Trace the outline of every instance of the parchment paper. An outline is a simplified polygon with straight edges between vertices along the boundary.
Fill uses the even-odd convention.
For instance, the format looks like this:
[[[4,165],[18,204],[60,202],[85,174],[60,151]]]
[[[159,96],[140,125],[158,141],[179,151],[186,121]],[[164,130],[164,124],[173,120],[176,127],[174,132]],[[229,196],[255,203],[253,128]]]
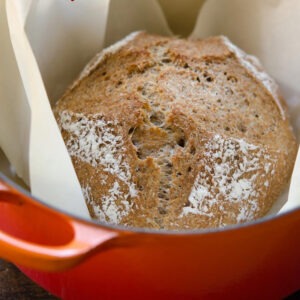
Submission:
[[[191,32],[192,38],[221,34],[226,35],[236,44],[250,54],[254,54],[260,59],[267,70],[278,82],[291,110],[298,137],[300,130],[300,21],[299,17],[300,0],[256,0],[252,1],[242,0],[187,0],[183,1],[161,0],[71,0],[0,0],[0,23],[1,45],[0,66],[0,146],[16,170],[17,174],[30,186],[32,194],[53,206],[83,217],[89,217],[76,175],[52,113],[50,104],[55,102],[84,66],[98,51],[137,29],[167,35],[174,33],[187,35]],[[300,205],[300,158],[298,158],[293,176],[288,200],[281,211]],[[277,212],[287,197],[287,192],[276,204],[276,208],[273,212]]]

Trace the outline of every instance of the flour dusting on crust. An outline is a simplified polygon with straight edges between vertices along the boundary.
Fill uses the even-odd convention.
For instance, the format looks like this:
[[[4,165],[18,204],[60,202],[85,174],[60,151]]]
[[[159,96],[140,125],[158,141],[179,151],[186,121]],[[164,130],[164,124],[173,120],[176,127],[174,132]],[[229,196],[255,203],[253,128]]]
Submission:
[[[115,181],[109,189],[108,194],[102,195],[101,201],[102,205],[101,207],[91,198],[90,187],[85,185],[83,191],[86,201],[94,207],[94,212],[101,221],[106,221],[119,224],[123,217],[128,215],[131,208],[131,204],[127,199],[137,197],[137,191],[134,183],[133,183],[129,165],[126,161],[124,153],[125,149],[122,137],[116,133],[114,128],[118,123],[118,121],[107,121],[102,115],[94,115],[86,116],[82,114],[74,113],[67,111],[62,111],[59,115],[59,126],[68,133],[69,137],[66,144],[70,155],[95,167],[99,166],[103,167],[103,171],[114,176]],[[121,185],[126,187],[126,192],[120,190]],[[121,199],[121,205],[116,204],[116,199]],[[105,184],[106,176],[104,175],[102,179]]]
[[[104,213],[96,203],[93,198],[92,195],[90,186],[86,185],[88,186],[82,187],[82,192],[85,199],[87,203],[93,206],[94,213],[98,220],[105,221],[106,219],[105,215]]]
[[[274,80],[274,79],[270,77],[267,73],[263,71],[261,64],[257,57],[247,54],[232,43],[228,38],[223,36],[223,40],[228,49],[234,53],[241,64],[259,81],[261,81],[264,86],[268,91],[274,99],[280,111],[282,118],[285,119],[285,113],[280,101],[279,96],[278,86]]]
[[[242,139],[229,138],[225,139],[219,135],[215,135],[212,140],[206,143],[204,156],[201,163],[206,167],[204,171],[199,173],[190,194],[189,199],[190,206],[184,207],[181,216],[185,216],[191,214],[203,215],[211,218],[215,217],[213,211],[218,207],[225,215],[232,211],[231,203],[238,208],[235,217],[237,222],[252,220],[259,209],[258,199],[270,183],[266,180],[267,174],[272,172],[276,163],[266,152],[263,148],[246,142]],[[218,201],[229,204],[228,208],[218,204]],[[219,226],[224,226],[222,219]]]

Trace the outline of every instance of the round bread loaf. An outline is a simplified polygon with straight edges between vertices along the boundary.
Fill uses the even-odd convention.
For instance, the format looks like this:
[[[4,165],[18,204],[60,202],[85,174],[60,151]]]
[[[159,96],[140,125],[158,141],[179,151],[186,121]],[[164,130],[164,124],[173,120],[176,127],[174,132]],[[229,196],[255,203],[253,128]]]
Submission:
[[[91,216],[100,221],[138,227],[170,229],[187,229],[217,227],[254,220],[265,215],[285,188],[290,178],[296,153],[296,143],[288,118],[285,104],[274,81],[264,72],[256,58],[247,55],[235,46],[225,37],[213,37],[202,40],[188,40],[152,35],[137,31],[99,54],[86,67],[79,77],[58,102],[55,108],[55,115],[78,176]]]

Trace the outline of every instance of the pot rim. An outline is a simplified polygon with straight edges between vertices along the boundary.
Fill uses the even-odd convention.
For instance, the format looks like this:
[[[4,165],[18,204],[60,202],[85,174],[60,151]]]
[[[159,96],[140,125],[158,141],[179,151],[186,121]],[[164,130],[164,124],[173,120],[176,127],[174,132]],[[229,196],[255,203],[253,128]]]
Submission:
[[[292,209],[276,215],[268,215],[258,219],[244,223],[229,225],[224,227],[214,228],[199,229],[177,230],[153,229],[134,227],[122,225],[113,224],[109,224],[105,222],[101,221],[97,221],[92,219],[87,219],[83,217],[78,216],[65,210],[57,208],[32,195],[32,194],[21,186],[16,183],[11,179],[0,171],[0,179],[5,183],[14,188],[31,199],[48,208],[59,213],[66,215],[72,218],[80,221],[86,223],[101,227],[109,230],[110,229],[122,232],[131,232],[139,234],[169,235],[173,236],[180,235],[195,235],[214,234],[238,230],[243,228],[247,228],[260,225],[267,222],[279,219],[288,215],[293,212],[300,211],[300,207]]]

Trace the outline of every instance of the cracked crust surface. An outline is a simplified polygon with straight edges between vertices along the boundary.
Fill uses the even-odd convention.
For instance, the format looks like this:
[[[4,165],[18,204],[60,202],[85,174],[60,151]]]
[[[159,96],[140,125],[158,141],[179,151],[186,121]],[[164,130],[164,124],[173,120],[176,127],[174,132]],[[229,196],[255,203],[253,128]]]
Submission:
[[[64,139],[70,154],[92,217],[102,221],[138,227],[174,229],[185,229],[219,227],[260,218],[266,214],[285,187],[291,174],[296,152],[296,143],[289,122],[284,101],[280,95],[274,81],[265,73],[257,60],[247,55],[233,45],[225,37],[214,37],[203,40],[187,40],[151,35],[141,32],[132,35],[110,51],[106,51],[90,64],[77,80],[58,102],[54,111]]]

